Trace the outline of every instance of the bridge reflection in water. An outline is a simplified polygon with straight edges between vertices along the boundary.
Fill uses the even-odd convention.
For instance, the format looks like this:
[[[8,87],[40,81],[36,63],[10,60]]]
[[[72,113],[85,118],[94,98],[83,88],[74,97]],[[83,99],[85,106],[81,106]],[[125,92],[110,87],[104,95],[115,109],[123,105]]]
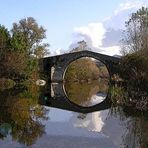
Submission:
[[[91,112],[103,110],[107,109],[111,107],[111,103],[110,94],[104,93],[100,93],[94,94],[91,96],[89,101],[86,102],[90,105],[86,106],[85,104],[85,106],[81,104],[77,104],[71,100],[70,99],[67,95],[64,89],[64,83],[50,83],[49,85],[45,85],[47,86],[40,88],[42,89],[39,101],[40,104],[43,105],[67,110],[72,111],[83,113],[89,113]],[[81,98],[76,98],[79,100],[81,100]],[[79,92],[74,92],[77,93]],[[77,95],[76,97],[78,97]],[[94,102],[95,100],[95,104]]]

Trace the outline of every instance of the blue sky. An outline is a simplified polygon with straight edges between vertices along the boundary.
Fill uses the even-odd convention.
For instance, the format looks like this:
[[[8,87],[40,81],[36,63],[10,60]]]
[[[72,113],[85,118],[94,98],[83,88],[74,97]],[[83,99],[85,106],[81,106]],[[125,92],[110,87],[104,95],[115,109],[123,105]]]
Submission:
[[[46,41],[51,45],[50,48],[52,54],[59,54],[67,50],[71,47],[72,48],[74,44],[78,41],[82,39],[88,41],[89,46],[91,46],[95,51],[100,52],[104,51],[104,53],[109,54],[113,54],[117,52],[118,54],[118,45],[116,40],[121,34],[120,28],[122,29],[124,25],[125,19],[127,19],[132,11],[136,10],[143,5],[147,6],[148,0],[88,0],[5,0],[1,2],[0,9],[0,24],[4,25],[10,29],[13,22],[17,22],[21,19],[27,17],[33,17],[37,20],[38,24],[44,26],[45,29],[47,29],[47,34],[46,32],[47,37]],[[112,51],[115,46],[116,50]],[[115,40],[111,42],[111,38]],[[112,42],[112,44],[108,44]]]

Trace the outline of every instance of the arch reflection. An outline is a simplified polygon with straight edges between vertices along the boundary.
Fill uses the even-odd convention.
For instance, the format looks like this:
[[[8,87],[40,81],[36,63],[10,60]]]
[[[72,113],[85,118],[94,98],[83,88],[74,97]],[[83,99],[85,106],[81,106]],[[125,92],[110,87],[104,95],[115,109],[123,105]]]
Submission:
[[[89,83],[65,83],[64,85],[66,92],[66,94],[69,100],[75,104],[84,107],[90,107],[102,102],[103,101],[106,99],[108,91],[108,82],[106,81],[100,80],[96,80]]]
[[[64,86],[65,92],[69,100],[75,104],[84,107],[88,107],[93,106],[103,101],[107,96],[109,85],[109,73],[106,66],[100,61],[93,58],[88,57],[84,57],[75,61],[70,64],[69,65],[65,73],[64,79],[65,81]]]
[[[52,107],[58,108],[71,111],[83,113],[88,113],[103,110],[107,109],[111,107],[111,103],[110,94],[107,94],[106,98],[101,102],[92,106],[86,107],[81,106],[76,104],[69,100],[69,99],[65,93],[63,85],[63,83],[52,83],[48,85],[46,85],[41,92],[39,100],[39,104]],[[51,93],[52,91],[52,95]],[[95,95],[94,96],[95,98]]]

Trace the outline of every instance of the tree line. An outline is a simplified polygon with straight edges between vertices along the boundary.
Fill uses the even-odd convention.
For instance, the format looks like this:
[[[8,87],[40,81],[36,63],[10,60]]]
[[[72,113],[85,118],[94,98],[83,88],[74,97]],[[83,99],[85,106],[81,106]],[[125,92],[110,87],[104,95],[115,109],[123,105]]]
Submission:
[[[12,27],[9,31],[4,25],[0,25],[0,79],[3,78],[8,79],[8,78],[15,81],[20,81],[28,79],[34,79],[37,77],[38,65],[38,59],[44,57],[47,53],[48,55],[48,50],[49,44],[45,43],[43,43],[43,39],[46,39],[46,34],[45,36],[46,31],[42,26],[38,25],[38,24],[34,18],[30,17],[22,19],[19,22],[13,23]]]
[[[121,52],[123,55],[121,62],[118,68],[119,70],[118,76],[119,74],[119,76],[123,81],[126,85],[127,86],[121,87],[114,87],[111,89],[113,101],[118,103],[120,104],[124,104],[129,106],[133,106],[137,109],[143,110],[147,110],[148,108],[148,8],[143,7],[131,14],[131,16],[127,22],[125,22],[125,26],[126,28],[124,31],[124,35],[122,41]]]
[[[128,84],[128,85],[137,91],[139,90],[148,92],[148,85],[147,87],[148,79],[148,8],[142,7],[134,13],[133,12],[131,16],[129,19],[125,24],[126,26],[126,30],[125,30],[122,42],[122,48],[121,52],[122,52],[124,56],[123,55],[120,71],[120,75]]]

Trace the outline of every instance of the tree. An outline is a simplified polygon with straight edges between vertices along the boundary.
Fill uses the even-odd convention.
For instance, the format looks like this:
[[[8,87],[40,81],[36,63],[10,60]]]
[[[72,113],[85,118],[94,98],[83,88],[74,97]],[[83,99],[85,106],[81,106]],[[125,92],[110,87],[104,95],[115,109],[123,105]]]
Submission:
[[[49,46],[50,45],[45,43],[41,45],[39,45],[37,46],[34,52],[34,55],[38,58],[42,58],[47,55],[49,54],[48,48]]]
[[[144,54],[148,54],[148,8],[143,7],[140,9],[136,11],[138,12],[132,13],[132,14],[130,18],[126,23],[126,30],[124,32],[124,39],[122,40],[123,46],[121,51],[123,54],[132,53],[137,52],[135,53]]]
[[[9,78],[15,80],[19,80],[23,78],[25,81],[26,77],[28,79],[32,79],[33,75],[37,75],[38,71],[38,58],[41,58],[48,54],[48,48],[49,44],[45,43],[42,42],[45,37],[45,32],[46,30],[41,26],[39,26],[35,19],[31,17],[29,17],[19,21],[19,23],[14,23],[11,32],[8,31],[5,27],[0,25],[0,74],[0,78],[4,77],[5,78]]]
[[[65,74],[65,80],[68,81],[78,81],[85,80],[85,81],[90,79],[91,80],[95,80],[99,78],[101,76],[102,72],[101,73],[100,68],[97,67],[96,63],[87,57],[83,57],[85,58],[81,58],[73,62],[69,65]]]
[[[4,56],[5,53],[9,51],[8,50],[10,47],[10,41],[11,37],[10,39],[10,34],[8,30],[6,30],[8,29],[4,27],[6,26],[0,25],[0,63],[2,63]],[[1,64],[0,66],[1,68]]]
[[[137,92],[139,90],[146,91],[147,93],[148,89],[147,85],[148,81],[148,60],[147,56],[143,55],[135,54],[131,54],[126,56],[122,59],[121,65],[120,63],[120,68],[121,70],[120,75],[123,79],[128,85],[129,91],[131,90],[129,89],[136,90],[135,92]]]
[[[48,50],[49,44],[41,42],[43,41],[43,40],[46,36],[45,34],[46,30],[41,26],[39,26],[35,19],[31,17],[29,17],[19,21],[19,23],[14,23],[11,31],[12,33],[11,45],[14,51],[25,55],[25,59],[27,64],[27,69],[25,69],[25,77],[31,78],[36,72],[37,75],[38,63],[38,59],[36,58],[41,58],[48,54]]]
[[[126,23],[125,38],[124,36],[123,42],[123,46],[122,51],[126,56],[122,58],[122,61],[120,66],[121,68],[120,77],[121,75],[122,79],[128,83],[128,87],[132,87],[131,88],[136,90],[137,89],[144,91],[147,91],[147,87],[146,87],[148,80],[147,78],[148,74],[148,56],[147,58],[148,52],[148,8],[143,7],[140,9],[136,11],[138,12],[132,13],[132,14],[130,18]]]
[[[5,73],[6,71],[6,62],[5,64],[6,58],[6,54],[9,53],[10,49],[10,43],[11,37],[9,32],[4,26],[0,25],[0,77],[1,79],[2,75],[7,74]]]
[[[80,41],[76,44],[78,44],[78,47],[72,49],[70,52],[76,52],[86,50],[90,50],[90,49],[87,44],[83,39],[82,41]]]
[[[10,45],[10,33],[9,32],[4,26],[0,25],[0,49],[3,49],[7,47],[7,49]]]
[[[42,40],[46,37],[45,33],[46,31],[43,27],[38,25],[35,19],[31,17],[29,17],[24,19],[23,19],[18,22],[20,23],[14,23],[11,31],[12,33],[12,37],[11,44],[14,49],[14,50],[25,51],[29,55],[35,54],[39,47],[42,47],[43,50],[42,51],[41,56],[44,52],[46,46],[47,48],[48,44],[42,44]]]

